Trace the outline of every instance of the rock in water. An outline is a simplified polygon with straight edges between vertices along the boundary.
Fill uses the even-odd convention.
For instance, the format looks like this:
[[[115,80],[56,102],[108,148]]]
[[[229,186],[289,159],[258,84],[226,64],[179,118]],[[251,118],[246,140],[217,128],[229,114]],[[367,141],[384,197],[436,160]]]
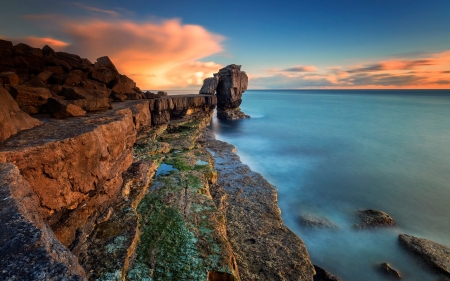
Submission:
[[[386,213],[382,211],[372,209],[368,209],[366,210],[362,210],[358,211],[359,222],[353,226],[358,229],[366,229],[370,228],[383,227],[396,226],[396,224],[393,218]]]
[[[387,263],[383,263],[379,265],[379,268],[381,272],[390,277],[396,279],[401,279],[401,275],[398,271],[393,268]]]
[[[340,281],[342,280],[338,278],[322,268],[316,265],[314,265],[314,268],[316,272],[316,275],[315,275],[313,280],[316,281]]]
[[[47,224],[43,220],[38,210],[39,199],[31,190],[27,181],[23,179],[18,168],[10,163],[0,163],[0,197],[2,201],[0,211],[0,224],[3,228],[0,232],[0,263],[2,268],[0,275],[0,280],[86,280],[84,271],[73,254],[61,244]]]
[[[420,257],[423,262],[427,264],[435,270],[448,278],[450,277],[450,247],[439,244],[427,239],[419,238],[410,235],[404,234],[399,235],[399,239],[402,245],[409,251]]]
[[[306,215],[301,215],[299,218],[300,222],[303,226],[308,227],[315,229],[322,228],[334,229],[338,229],[338,227],[334,222],[327,218],[308,214],[304,214]]]
[[[11,136],[23,130],[32,128],[41,124],[41,122],[31,117],[20,109],[17,104],[8,92],[0,85],[0,142],[3,142]]]

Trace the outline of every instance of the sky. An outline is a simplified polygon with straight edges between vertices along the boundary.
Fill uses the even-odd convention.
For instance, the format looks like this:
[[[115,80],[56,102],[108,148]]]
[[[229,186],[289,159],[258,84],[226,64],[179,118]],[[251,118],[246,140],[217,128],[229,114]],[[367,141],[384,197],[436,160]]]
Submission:
[[[403,89],[450,89],[450,0],[421,1],[413,0],[316,0],[276,1],[268,0],[188,1],[184,0],[170,1],[118,1],[114,0],[102,1],[18,0],[4,2],[0,11],[0,38],[41,48],[47,44],[57,51],[63,51],[77,54],[94,62],[96,58],[106,55],[110,57],[120,72],[133,79],[141,89],[199,89],[204,79],[211,76],[221,68],[230,64],[238,64],[249,75],[249,89]]]

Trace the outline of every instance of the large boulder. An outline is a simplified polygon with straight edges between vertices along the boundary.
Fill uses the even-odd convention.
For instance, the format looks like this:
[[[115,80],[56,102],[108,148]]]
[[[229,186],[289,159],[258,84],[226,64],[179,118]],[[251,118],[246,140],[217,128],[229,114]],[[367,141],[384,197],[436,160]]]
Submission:
[[[32,192],[28,182],[22,177],[18,168],[10,163],[0,163],[0,197],[2,201],[0,211],[0,263],[2,268],[0,275],[0,280],[86,280],[85,272],[78,262],[77,258],[65,247],[58,240],[52,231],[42,218],[39,211],[39,198]]]
[[[216,74],[215,73],[214,77],[208,78],[205,79],[201,89],[200,88],[199,94],[207,94],[214,95],[216,91],[218,84],[219,80],[219,76]]]
[[[136,87],[136,83],[125,75],[119,75],[118,77],[111,82],[111,87],[112,91],[117,93],[120,94],[132,94],[136,93],[135,89]]]
[[[399,235],[399,240],[403,247],[421,259],[424,263],[428,265],[437,272],[449,278],[450,278],[450,247],[436,243],[428,239],[418,238],[410,235],[404,234]]]
[[[119,73],[114,65],[108,57],[100,57],[94,65],[94,68],[92,73],[91,74],[91,78],[103,83],[108,84],[115,79],[119,77]]]
[[[103,92],[96,90],[87,90],[83,88],[79,87],[62,87],[62,91],[61,91],[60,95],[63,96],[71,103],[78,106],[87,111],[95,111],[109,109],[111,105],[108,98],[105,96]]]
[[[34,114],[38,113],[47,102],[48,98],[52,97],[51,92],[46,88],[26,86],[24,85],[15,85],[17,86],[12,86],[10,92],[20,108],[22,110],[30,114]]]
[[[247,90],[248,82],[248,78],[245,72],[241,71],[241,66],[233,64],[221,69],[218,71],[219,80],[217,88],[218,105],[218,109],[229,109],[238,108],[242,101],[242,94]]]
[[[316,272],[316,274],[313,279],[315,281],[341,281],[341,279],[334,275],[330,273],[324,269],[316,265],[314,265],[314,268]]]
[[[75,117],[82,116],[86,114],[86,111],[82,109],[82,108],[76,105],[69,103],[69,102],[59,98],[49,98],[48,100],[47,107],[47,111],[52,117],[59,118]]]
[[[16,73],[12,72],[4,72],[0,73],[0,80],[4,81],[3,82],[3,84],[16,85],[20,82],[20,78],[19,77]]]
[[[334,222],[327,218],[309,214],[304,214],[299,216],[299,221],[302,226],[314,229],[320,229],[324,228],[333,229],[337,229],[339,228]]]
[[[12,135],[16,134],[21,131],[32,128],[41,124],[41,122],[36,119],[31,117],[20,109],[17,104],[8,92],[0,85],[0,142],[2,142],[9,138]]]

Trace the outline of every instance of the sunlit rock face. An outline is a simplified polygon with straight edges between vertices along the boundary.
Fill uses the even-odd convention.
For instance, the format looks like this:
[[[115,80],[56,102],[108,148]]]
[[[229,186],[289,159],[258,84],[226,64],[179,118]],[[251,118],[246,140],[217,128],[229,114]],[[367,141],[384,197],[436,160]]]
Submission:
[[[217,115],[219,119],[224,119],[231,120],[245,118],[249,118],[249,116],[240,111],[239,107],[242,101],[242,94],[247,90],[248,84],[248,77],[246,73],[240,70],[242,66],[233,64],[221,69],[220,69],[218,73],[213,75],[214,77],[205,79],[199,94],[212,94],[216,93],[218,101],[217,108]]]

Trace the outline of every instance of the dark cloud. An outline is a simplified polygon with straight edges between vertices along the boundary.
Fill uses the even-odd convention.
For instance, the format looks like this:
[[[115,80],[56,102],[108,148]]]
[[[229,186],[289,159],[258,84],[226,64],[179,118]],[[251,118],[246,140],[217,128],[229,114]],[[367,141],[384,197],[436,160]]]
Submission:
[[[425,78],[420,76],[414,75],[401,75],[379,74],[355,74],[341,80],[344,82],[350,83],[354,86],[364,86],[368,85],[381,86],[405,86],[413,84],[419,82]]]
[[[282,70],[285,72],[312,72],[317,70],[317,68],[313,66],[297,66],[289,68]]]
[[[423,60],[404,60],[396,62],[397,61],[391,61],[374,64],[361,68],[352,69],[347,71],[349,73],[357,73],[372,72],[384,70],[408,70],[418,66],[433,65],[432,61],[431,60],[427,60],[421,59]],[[395,63],[399,64],[398,68],[397,69]],[[400,66],[401,63],[401,68]]]

